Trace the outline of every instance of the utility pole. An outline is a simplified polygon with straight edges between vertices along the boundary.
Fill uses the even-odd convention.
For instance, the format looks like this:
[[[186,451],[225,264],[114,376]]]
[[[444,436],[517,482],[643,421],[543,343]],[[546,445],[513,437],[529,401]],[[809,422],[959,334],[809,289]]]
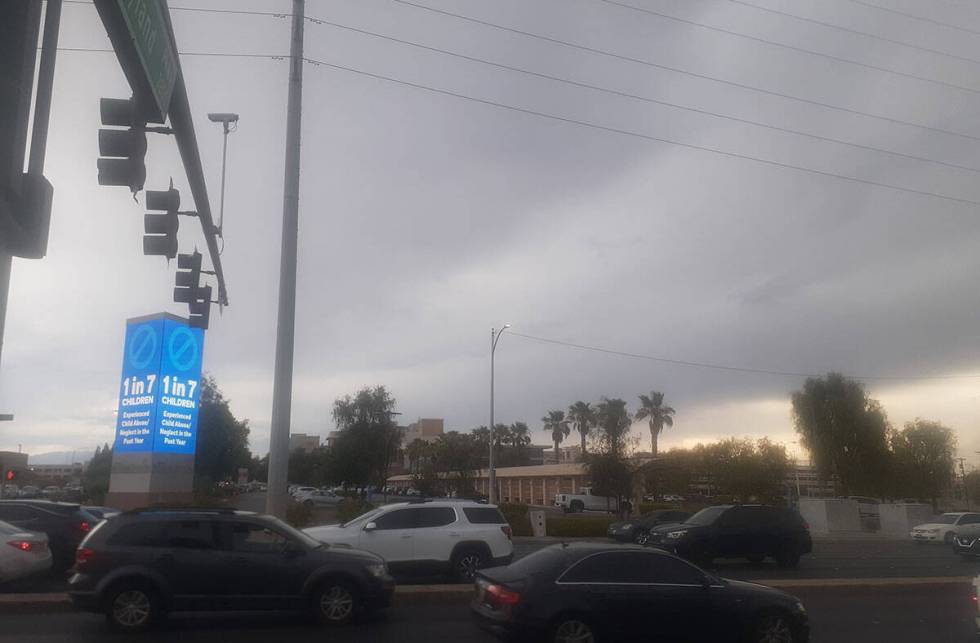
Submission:
[[[292,31],[290,50],[290,73],[288,94],[282,237],[274,383],[270,439],[268,486],[266,512],[283,519],[286,513],[292,380],[294,347],[297,253],[302,87],[303,43],[305,16],[305,0],[293,0]]]
[[[505,330],[510,327],[510,324],[505,324],[499,331],[493,327],[491,330],[491,354],[490,403],[489,451],[488,466],[488,502],[496,505],[497,499],[496,478],[495,455],[495,431],[494,408],[494,390],[495,386],[494,377],[494,364],[495,348],[500,337]]]

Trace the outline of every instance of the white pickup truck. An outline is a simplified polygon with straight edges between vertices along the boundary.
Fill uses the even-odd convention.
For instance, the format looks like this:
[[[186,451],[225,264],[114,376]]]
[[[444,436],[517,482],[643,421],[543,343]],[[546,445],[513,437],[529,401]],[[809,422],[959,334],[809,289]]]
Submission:
[[[617,498],[594,495],[590,487],[583,487],[578,494],[556,494],[555,498],[554,505],[567,513],[575,513],[586,511],[616,512],[618,509]]]

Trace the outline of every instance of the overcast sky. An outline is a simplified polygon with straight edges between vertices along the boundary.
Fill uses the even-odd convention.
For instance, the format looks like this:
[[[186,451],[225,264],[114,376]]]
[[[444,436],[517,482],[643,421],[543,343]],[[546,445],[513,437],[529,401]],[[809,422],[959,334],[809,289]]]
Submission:
[[[427,6],[620,56],[616,58],[388,0],[309,0],[307,16],[618,92],[614,94],[495,67],[325,24],[306,23],[307,58],[608,129],[591,128],[325,66],[304,65],[297,325],[292,431],[327,434],[332,400],[366,385],[384,384],[394,393],[404,420],[443,416],[448,428],[465,430],[488,422],[489,328],[508,322],[520,333],[646,355],[767,370],[913,378],[980,374],[980,206],[980,90],[980,12],[949,0],[872,0],[891,12],[848,0],[622,0],[642,8],[747,36],[741,37],[595,0],[416,0]],[[15,412],[17,421],[0,424],[0,448],[40,452],[89,448],[113,439],[125,318],[163,311],[187,314],[171,300],[175,264],[141,254],[143,196],[96,184],[99,97],[128,97],[128,86],[113,54],[63,51],[58,57],[46,171],[56,189],[48,257],[40,261],[15,260],[0,381],[0,411]],[[237,111],[242,121],[229,141],[224,263],[231,306],[213,316],[203,361],[241,417],[250,419],[253,452],[268,451],[281,224],[288,62],[273,59],[184,55],[182,63],[215,212],[220,178],[221,132],[207,112]],[[635,409],[638,394],[659,389],[678,413],[660,443],[667,448],[727,436],[770,436],[795,449],[789,395],[803,383],[800,377],[696,368],[572,349],[505,334],[497,350],[497,419],[530,423],[537,443],[548,444],[539,419],[547,410],[606,395],[625,398]],[[866,384],[896,427],[919,416],[939,420],[957,430],[961,454],[975,462],[980,445],[980,376],[943,379],[868,379]],[[290,24],[286,17],[172,11],[177,43],[183,52],[288,54]],[[151,135],[146,188],[164,189],[171,176],[187,205],[192,201],[173,139]],[[105,48],[109,43],[93,5],[64,5],[62,47]],[[289,1],[173,0],[172,6],[290,12]],[[627,97],[624,93],[808,133],[821,140]],[[204,246],[196,221],[182,220],[181,251]],[[657,141],[650,137],[816,170],[811,172]],[[870,150],[868,146],[942,162],[930,163]]]

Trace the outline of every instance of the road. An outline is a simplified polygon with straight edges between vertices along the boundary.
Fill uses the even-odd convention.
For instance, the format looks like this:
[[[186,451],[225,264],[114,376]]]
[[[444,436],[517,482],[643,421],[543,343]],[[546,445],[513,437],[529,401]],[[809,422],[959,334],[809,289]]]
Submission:
[[[967,586],[912,587],[866,590],[810,588],[795,592],[807,606],[811,617],[813,643],[866,643],[870,641],[888,641],[892,643],[959,643],[975,640],[972,606]],[[270,640],[287,640],[293,643],[322,642],[325,637],[322,629],[302,622],[296,615],[280,614],[200,615],[190,617],[174,617],[158,631],[139,637],[140,643],[155,643],[180,639],[181,643],[232,641],[236,643],[266,643]],[[406,607],[388,610],[384,615],[368,623],[358,624],[330,634],[327,638],[345,643],[429,643],[436,641],[491,642],[493,638],[476,629],[470,622],[467,607],[458,605]],[[102,617],[87,614],[58,613],[44,614],[3,615],[3,625],[0,629],[0,643],[42,642],[47,643],[75,643],[126,640],[124,636],[108,636]]]

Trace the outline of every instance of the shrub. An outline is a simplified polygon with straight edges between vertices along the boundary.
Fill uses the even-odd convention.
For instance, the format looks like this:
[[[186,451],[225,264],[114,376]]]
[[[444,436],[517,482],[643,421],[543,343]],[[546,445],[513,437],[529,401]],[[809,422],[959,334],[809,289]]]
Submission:
[[[298,529],[309,526],[312,520],[312,507],[306,505],[297,501],[290,499],[286,511],[286,522]]]
[[[559,537],[603,537],[607,535],[608,526],[617,519],[611,516],[602,517],[579,517],[575,518],[565,517],[548,517],[546,524],[548,536]]]
[[[511,527],[515,536],[529,536],[533,535],[529,517],[529,510],[528,505],[512,503],[503,503],[498,506],[501,512]]]
[[[345,523],[375,508],[373,504],[363,500],[353,498],[349,498],[341,501],[338,506],[337,513],[337,518],[340,522]]]

